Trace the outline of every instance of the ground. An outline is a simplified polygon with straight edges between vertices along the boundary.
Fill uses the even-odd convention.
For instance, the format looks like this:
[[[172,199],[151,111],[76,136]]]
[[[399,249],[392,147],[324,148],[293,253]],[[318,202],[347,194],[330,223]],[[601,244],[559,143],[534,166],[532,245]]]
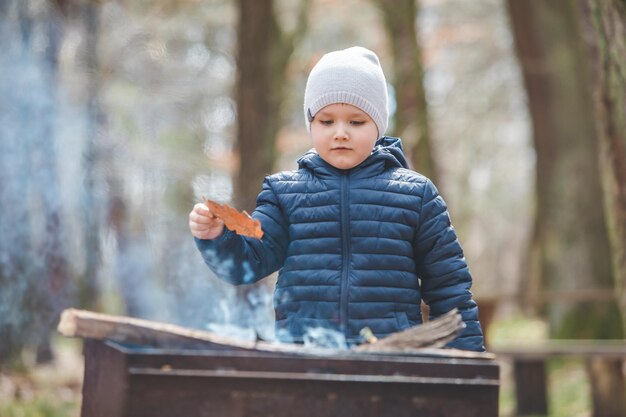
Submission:
[[[25,366],[22,370],[0,371],[0,417],[78,417],[80,413],[83,368],[82,345],[81,340],[58,337],[54,342],[55,362],[45,365],[29,366],[33,361],[27,354],[24,360]],[[548,417],[590,417],[590,396],[583,361],[574,359],[552,360],[549,365],[549,403],[550,413]],[[513,392],[511,366],[505,362],[501,364],[500,417],[508,417],[513,416],[515,405]]]
[[[54,341],[55,360],[50,364],[34,366],[32,358],[28,353],[24,355],[24,366],[14,369],[0,371],[0,417],[79,417],[80,411],[83,365],[80,341],[60,338]]]

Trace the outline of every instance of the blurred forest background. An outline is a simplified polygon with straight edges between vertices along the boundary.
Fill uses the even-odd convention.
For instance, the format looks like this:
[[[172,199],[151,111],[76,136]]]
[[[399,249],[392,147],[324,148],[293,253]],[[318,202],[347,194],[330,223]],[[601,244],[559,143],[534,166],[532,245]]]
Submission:
[[[626,328],[626,5],[623,0],[578,0],[553,2],[501,0],[0,0],[0,416],[77,415],[80,398],[80,349],[54,333],[60,311],[72,307],[152,319],[223,332],[272,335],[272,281],[240,290],[218,281],[204,265],[188,231],[187,214],[202,195],[251,211],[265,174],[296,167],[296,157],[311,147],[301,114],[307,73],[324,52],[360,44],[378,53],[390,85],[392,119],[388,135],[400,136],[414,168],[432,178],[445,198],[474,277],[474,287],[489,345],[534,343],[546,339],[623,339]],[[551,386],[560,395],[551,396],[550,415],[626,416],[623,360],[601,359],[584,363],[556,362],[550,365]],[[503,366],[502,415],[514,413],[506,370]]]

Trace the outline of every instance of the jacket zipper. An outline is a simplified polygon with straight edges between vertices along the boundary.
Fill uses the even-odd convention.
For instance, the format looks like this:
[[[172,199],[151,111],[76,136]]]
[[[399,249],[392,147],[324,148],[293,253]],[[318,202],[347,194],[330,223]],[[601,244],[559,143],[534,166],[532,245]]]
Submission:
[[[341,220],[342,242],[342,266],[339,315],[341,332],[348,338],[348,288],[349,278],[348,273],[349,269],[350,237],[349,210],[349,204],[348,181],[349,183],[348,173],[343,173],[341,184]]]

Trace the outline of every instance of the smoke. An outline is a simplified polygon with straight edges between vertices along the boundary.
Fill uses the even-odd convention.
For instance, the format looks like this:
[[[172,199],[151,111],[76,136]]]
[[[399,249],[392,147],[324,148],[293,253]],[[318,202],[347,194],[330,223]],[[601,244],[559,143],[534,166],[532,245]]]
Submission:
[[[0,341],[0,357],[13,357],[24,343],[37,343],[37,335],[59,307],[65,289],[62,283],[52,277],[51,271],[62,271],[64,257],[62,245],[57,243],[64,238],[50,239],[51,230],[58,230],[61,205],[58,196],[54,128],[56,121],[56,91],[50,80],[54,78],[54,69],[45,53],[51,48],[57,28],[54,21],[42,22],[25,15],[23,3],[5,2],[0,24],[0,46],[3,52],[0,58],[2,73],[0,80],[0,204],[2,210],[0,217]]]
[[[320,327],[308,328],[303,337],[305,347],[314,348],[320,348],[340,350],[346,350],[348,347],[345,337],[342,333],[335,330]]]
[[[44,2],[10,1],[0,4],[0,160],[0,358],[15,357],[25,347],[36,347],[43,329],[54,327],[61,308],[73,306],[115,314],[125,314],[223,333],[274,340],[274,328],[271,290],[266,284],[244,291],[220,280],[205,266],[188,230],[187,215],[200,194],[219,201],[229,201],[232,194],[229,167],[218,163],[232,147],[234,118],[231,91],[234,61],[227,51],[233,47],[231,21],[214,22],[214,38],[206,34],[206,16],[213,16],[212,6],[203,6],[172,25],[162,20],[181,16],[136,16],[118,4],[104,3],[99,11],[98,66],[92,69],[87,62],[86,21],[79,6],[75,15],[61,17]],[[252,275],[248,264],[243,279],[248,283]],[[56,53],[48,48],[56,38],[59,42]],[[95,293],[95,298],[84,297],[85,287]]]
[[[229,172],[221,170],[211,170],[203,175],[200,163],[185,167],[186,156],[177,164],[172,165],[169,153],[180,154],[179,147],[169,147],[166,140],[173,124],[151,125],[151,113],[173,113],[162,108],[165,96],[157,107],[135,100],[132,113],[121,115],[134,123],[132,136],[127,127],[118,123],[120,110],[104,99],[103,108],[109,119],[90,137],[87,107],[82,100],[87,70],[79,60],[57,79],[40,46],[47,41],[45,29],[49,23],[44,10],[24,23],[18,15],[18,2],[14,1],[0,20],[0,71],[0,187],[0,358],[16,358],[24,346],[37,347],[41,334],[54,327],[61,308],[80,305],[79,290],[89,280],[95,282],[98,301],[81,307],[106,312],[171,322],[186,326],[210,330],[238,338],[274,340],[271,290],[266,286],[251,288],[243,297],[235,287],[219,280],[203,263],[185,223],[193,200],[172,190],[196,189],[217,200],[229,201],[232,191]],[[49,281],[51,258],[67,263],[60,282]],[[85,276],[86,258],[94,255],[99,262],[94,276]],[[228,148],[205,147],[203,142],[192,142],[186,145],[193,152]],[[81,42],[75,43],[77,28],[67,28],[76,54],[80,53]],[[90,253],[85,241],[95,234],[99,253]],[[19,36],[20,25],[29,24],[30,42]],[[187,124],[204,130],[203,112],[197,112],[198,124]],[[86,154],[91,140],[96,149],[96,160]],[[194,86],[184,84],[173,94],[187,96],[186,90]],[[95,224],[85,224],[84,211],[90,212]],[[248,264],[243,281],[250,282],[252,274]],[[52,213],[59,222],[50,230],[49,220]],[[229,128],[225,123],[212,123],[212,128]],[[89,170],[92,182],[85,181]]]
[[[232,183],[230,177],[224,173],[210,173],[212,174],[197,175],[193,182],[193,186],[195,201],[201,202],[203,197],[221,203],[229,203],[232,198]]]

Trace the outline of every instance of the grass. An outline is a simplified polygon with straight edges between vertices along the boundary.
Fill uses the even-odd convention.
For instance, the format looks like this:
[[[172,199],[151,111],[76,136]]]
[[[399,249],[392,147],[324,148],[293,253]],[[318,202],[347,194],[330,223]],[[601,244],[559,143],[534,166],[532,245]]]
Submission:
[[[50,364],[34,366],[31,354],[25,354],[24,362],[27,366],[17,369],[0,371],[0,417],[78,417],[80,413],[82,378],[82,358],[80,341],[59,338],[54,341],[55,361]]]
[[[0,405],[0,417],[58,417],[79,416],[79,404],[75,401],[63,401],[51,396],[47,394],[38,394],[37,397],[31,400],[13,400],[6,404]]]
[[[554,359],[548,362],[548,413],[547,417],[591,417],[591,400],[589,384],[587,378],[583,360],[567,358],[569,359]],[[515,401],[513,377],[509,364],[503,364],[501,375],[500,404],[500,417],[511,417],[515,415]]]
[[[584,361],[580,359],[568,358],[566,359],[553,359],[548,364],[548,372],[549,376],[548,387],[548,396],[550,416],[557,417],[584,417],[591,416],[591,389],[587,378]]]
[[[548,417],[591,417],[591,394],[584,363],[581,359],[573,358],[561,358],[549,360],[547,365],[548,383]],[[518,344],[531,345],[546,339],[548,334],[547,326],[542,320],[524,318],[519,316],[514,316],[509,318],[495,322],[492,326],[488,335],[491,346]],[[500,412],[500,417],[510,417],[515,415],[516,402],[512,365],[506,362],[501,362]]]

